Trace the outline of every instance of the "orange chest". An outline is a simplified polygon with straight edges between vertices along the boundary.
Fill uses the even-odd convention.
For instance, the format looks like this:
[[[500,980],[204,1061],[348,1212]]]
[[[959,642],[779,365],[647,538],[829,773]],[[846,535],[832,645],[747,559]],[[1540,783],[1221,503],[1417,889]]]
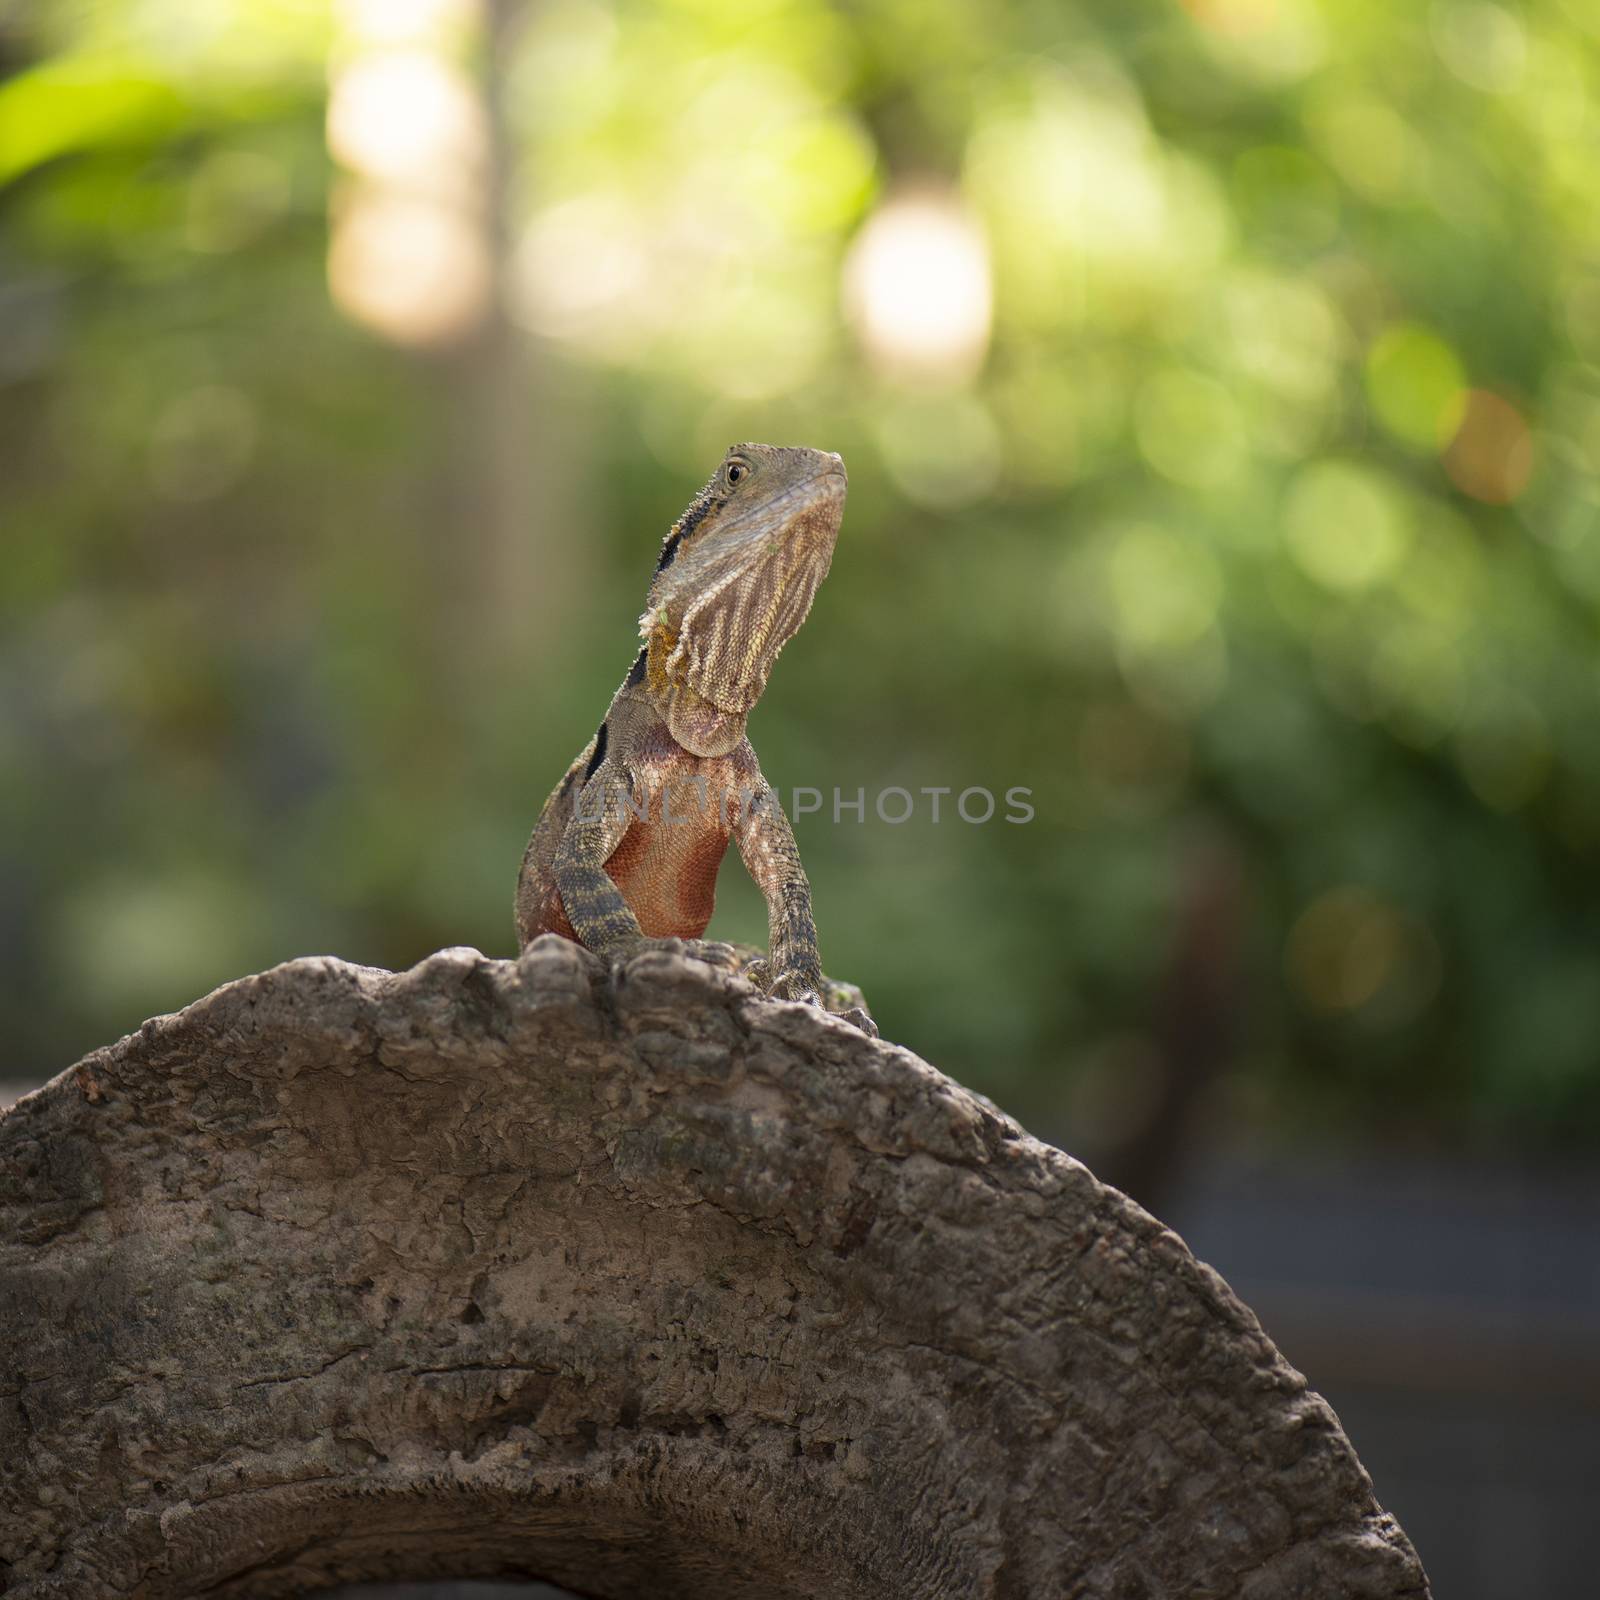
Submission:
[[[748,804],[725,762],[706,762],[686,773],[678,763],[671,773],[644,771],[633,803],[635,818],[605,867],[648,937],[700,938],[714,910],[716,877],[741,803]]]

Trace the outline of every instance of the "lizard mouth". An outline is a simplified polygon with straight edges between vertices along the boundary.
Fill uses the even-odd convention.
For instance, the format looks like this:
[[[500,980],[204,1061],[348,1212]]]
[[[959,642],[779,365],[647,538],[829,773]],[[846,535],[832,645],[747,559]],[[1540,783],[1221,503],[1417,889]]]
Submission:
[[[767,515],[793,515],[793,509],[799,504],[821,500],[831,504],[848,487],[848,479],[842,464],[818,472],[811,477],[791,486],[767,505]]]

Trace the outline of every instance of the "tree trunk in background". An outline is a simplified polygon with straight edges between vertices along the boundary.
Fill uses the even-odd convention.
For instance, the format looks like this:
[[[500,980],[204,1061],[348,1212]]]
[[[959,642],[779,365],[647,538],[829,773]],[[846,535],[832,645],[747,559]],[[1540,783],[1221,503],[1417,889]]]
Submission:
[[[1240,949],[1245,910],[1244,866],[1239,851],[1223,833],[1214,833],[1189,842],[1181,862],[1172,947],[1155,1000],[1153,1028],[1157,1068],[1157,1088],[1137,1125],[1124,1138],[1095,1157],[1096,1167],[1115,1185],[1150,1210],[1165,1211],[1180,1177],[1206,1097],[1224,1073],[1236,1044],[1243,1016]]]
[[[440,658],[457,690],[480,683],[484,673],[528,672],[560,653],[567,638],[565,622],[590,570],[592,508],[584,504],[582,463],[594,448],[587,432],[591,378],[553,358],[548,345],[530,336],[512,316],[517,232],[534,179],[519,157],[519,141],[509,120],[508,83],[522,31],[538,9],[522,0],[485,0],[477,77],[487,142],[482,213],[483,248],[491,270],[491,290],[481,323],[440,361],[439,373],[448,396],[443,477],[437,489],[441,509],[431,530],[431,562],[439,587]]]
[[[9,1600],[285,1596],[366,1578],[529,1574],[596,1596],[721,1597],[1425,1596],[1425,1576],[1326,1405],[1280,1357],[1247,1309],[1157,1221],[905,1051],[802,1007],[768,1003],[735,977],[656,951],[613,973],[574,945],[547,936],[513,964],[448,950],[402,975],[310,958],[240,981],[88,1058],[0,1119],[0,1584]]]

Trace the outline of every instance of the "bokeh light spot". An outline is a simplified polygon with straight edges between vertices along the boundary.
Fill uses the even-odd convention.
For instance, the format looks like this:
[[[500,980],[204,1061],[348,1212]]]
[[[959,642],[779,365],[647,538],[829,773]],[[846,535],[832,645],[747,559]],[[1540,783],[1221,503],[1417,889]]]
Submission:
[[[1313,70],[1325,54],[1327,31],[1317,8],[1307,0],[1183,0],[1186,9],[1212,34],[1213,53],[1222,65],[1263,82],[1288,82]]]
[[[1215,623],[1222,595],[1222,579],[1215,560],[1205,546],[1194,540],[1184,540],[1158,527],[1134,526],[1118,537],[1110,553],[1109,578],[1119,633],[1135,649],[1142,652],[1177,649],[1197,641]]]
[[[1247,445],[1237,406],[1227,388],[1212,378],[1184,369],[1156,374],[1141,387],[1135,401],[1134,420],[1140,452],[1155,469],[1172,480],[1193,487],[1219,487],[1235,478],[1246,461]]]
[[[1436,53],[1449,70],[1465,84],[1486,93],[1503,94],[1514,90],[1522,78],[1527,58],[1527,35],[1521,20],[1509,10],[1486,0],[1437,0],[1430,13],[1430,29]]]
[[[532,221],[515,254],[512,308],[525,326],[551,339],[585,339],[599,349],[626,349],[635,332],[633,309],[650,285],[650,267],[636,214],[619,195],[589,194],[552,206]]]
[[[1450,439],[1461,422],[1466,406],[1466,382],[1463,367],[1452,348],[1431,331],[1414,324],[1397,324],[1386,329],[1373,343],[1366,358],[1366,385],[1373,410],[1386,429],[1399,440],[1421,451],[1435,452]]]
[[[340,26],[346,34],[368,44],[398,45],[437,39],[450,30],[470,23],[477,9],[476,0],[339,0],[336,10]]]
[[[1348,1012],[1370,1001],[1386,981],[1398,955],[1398,941],[1393,914],[1375,896],[1361,888],[1345,887],[1324,893],[1295,921],[1288,938],[1287,965],[1296,987],[1313,1009],[1326,1013]]]
[[[884,406],[877,429],[880,446],[893,481],[910,502],[929,508],[950,509],[968,504],[986,494],[997,482],[1001,461],[1000,433],[986,407],[965,393],[942,396],[903,400]]]
[[[493,300],[495,268],[487,212],[488,115],[478,86],[453,57],[466,43],[457,34],[477,11],[464,0],[405,0],[391,9],[373,0],[355,0],[341,9],[345,47],[334,70],[326,116],[328,151],[350,174],[334,191],[327,269],[331,295],[349,317],[399,344],[430,345],[460,338],[483,320]]]
[[[1227,226],[1210,174],[1170,156],[1151,134],[1137,91],[1112,60],[1096,60],[1080,74],[1043,74],[1026,85],[1022,104],[998,104],[974,133],[967,152],[966,183],[994,230],[1008,319],[1044,328],[1082,319],[1092,299],[1106,315],[1117,312],[1125,295],[1137,311],[1143,285],[1199,267],[1216,255]]]
[[[1488,390],[1471,390],[1467,397],[1465,414],[1443,458],[1446,471],[1458,488],[1473,498],[1490,504],[1505,505],[1516,499],[1526,487],[1533,468],[1535,453],[1534,436],[1518,411],[1508,400]]]
[[[1409,546],[1411,530],[1406,511],[1393,487],[1378,473],[1354,463],[1327,459],[1305,467],[1292,483],[1284,506],[1283,531],[1293,557],[1306,573],[1325,587],[1339,592],[1364,589],[1393,570]]]
[[[514,254],[512,308],[522,324],[547,337],[584,339],[603,351],[610,344],[623,351],[635,334],[634,310],[650,283],[649,261],[642,237],[643,222],[620,196],[594,192],[554,205],[531,222]]]
[[[381,190],[365,190],[351,195],[338,214],[328,260],[329,286],[336,301],[351,317],[400,343],[431,344],[462,335],[477,321],[490,295],[490,266],[484,242],[467,218],[445,206]]]
[[[1330,1016],[1366,1011],[1371,1022],[1393,1026],[1410,1019],[1432,998],[1438,987],[1442,963],[1437,944],[1427,926],[1364,886],[1344,885],[1323,893],[1295,920],[1286,942],[1285,967],[1291,982],[1311,1010]]]
[[[1245,34],[1259,31],[1271,25],[1279,10],[1278,0],[1183,0],[1184,7],[1201,24],[1226,34]]]
[[[759,193],[771,201],[779,221],[801,232],[826,234],[854,222],[871,194],[877,155],[869,136],[855,120],[837,114],[794,121],[766,141],[763,153],[771,169],[770,180],[761,185]]]
[[[1304,116],[1309,134],[1343,181],[1365,199],[1392,206],[1410,198],[1425,169],[1425,148],[1407,121],[1384,102],[1338,89],[1312,102]]]
[[[1161,715],[1184,718],[1197,714],[1216,699],[1226,683],[1228,667],[1226,643],[1219,622],[1224,586],[1221,570],[1207,545],[1194,538],[1183,538],[1161,527],[1137,524],[1116,533],[1107,546],[1105,576],[1117,664],[1128,687],[1138,701]]]
[[[475,176],[484,156],[486,137],[481,107],[464,72],[441,56],[422,50],[393,50],[362,56],[338,72],[328,106],[328,142],[331,153],[349,170],[374,181],[453,194]]]
[[[955,382],[971,377],[981,364],[988,344],[992,306],[988,243],[972,214],[952,195],[928,191],[888,200],[868,221],[853,243],[844,268],[844,298],[847,312],[873,364],[891,376]]]

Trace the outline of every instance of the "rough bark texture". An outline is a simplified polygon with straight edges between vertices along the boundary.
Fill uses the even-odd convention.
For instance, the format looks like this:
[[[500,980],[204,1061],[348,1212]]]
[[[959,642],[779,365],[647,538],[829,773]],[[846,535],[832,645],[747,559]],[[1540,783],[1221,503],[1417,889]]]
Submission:
[[[235,983],[91,1056],[0,1119],[0,1590],[17,1600],[290,1595],[361,1577],[529,1573],[595,1596],[688,1597],[1380,1597],[1425,1595],[1425,1576],[1326,1405],[1280,1357],[1248,1310],[1156,1220],[905,1051],[801,1006],[771,1004],[731,975],[658,951],[613,974],[572,944],[545,937],[513,964],[451,949],[398,976],[329,959],[304,959]]]

